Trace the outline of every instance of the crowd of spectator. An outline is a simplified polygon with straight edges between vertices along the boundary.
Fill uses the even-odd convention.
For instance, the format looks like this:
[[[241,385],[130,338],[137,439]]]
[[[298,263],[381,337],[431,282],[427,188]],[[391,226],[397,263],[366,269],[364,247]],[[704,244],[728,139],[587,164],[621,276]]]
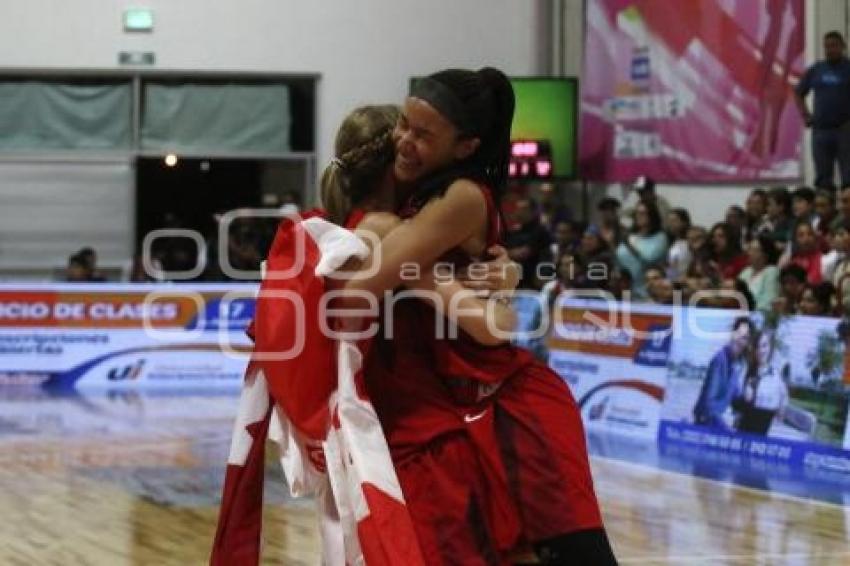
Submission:
[[[722,220],[709,228],[693,224],[688,209],[671,207],[656,191],[651,179],[641,178],[636,182],[633,202],[606,197],[597,204],[593,223],[577,221],[551,185],[543,185],[536,199],[523,193],[512,199],[506,214],[510,228],[505,241],[510,257],[522,266],[521,288],[538,290],[551,299],[567,289],[604,291],[619,300],[720,307],[741,307],[782,313],[826,316],[850,314],[850,186],[840,190],[778,187],[752,190],[743,206],[729,206]],[[133,282],[176,280],[171,274],[198,271],[190,280],[201,281],[245,280],[248,271],[256,275],[271,243],[278,221],[274,218],[238,217],[229,225],[226,262],[220,261],[218,240],[220,215],[216,215],[214,227],[205,231],[203,247],[185,236],[156,238],[147,262],[136,256],[125,278]],[[104,281],[94,249],[84,248],[69,257],[64,279],[80,283]],[[166,214],[160,228],[188,229],[175,214]],[[277,203],[285,213],[297,209],[292,202]],[[226,263],[241,273],[238,278],[221,267]]]
[[[265,258],[275,234],[279,220],[276,216],[257,216],[237,214],[228,224],[226,249],[228,258],[221,258],[219,242],[220,224],[227,211],[215,215],[206,226],[191,225],[174,212],[165,213],[158,223],[157,230],[179,230],[182,235],[161,233],[153,239],[146,262],[141,247],[120,279],[131,282],[197,281],[203,282],[254,281],[259,280],[261,263]],[[98,270],[96,252],[88,246],[69,257],[63,280],[70,282],[102,282],[108,279]],[[286,193],[282,199],[275,199],[263,203],[265,209],[278,209],[281,216],[299,212],[298,195],[294,193]],[[190,231],[200,235],[199,239],[191,238],[186,234]]]
[[[727,208],[723,220],[708,228],[693,224],[688,209],[672,207],[656,193],[652,180],[640,178],[634,204],[624,205],[609,196],[598,203],[594,222],[588,224],[572,219],[566,210],[554,214],[549,194],[539,204],[527,194],[516,198],[507,212],[510,228],[506,241],[509,255],[523,267],[521,287],[540,291],[550,298],[567,289],[604,291],[621,300],[772,311],[781,314],[840,316],[850,313],[850,186],[840,190],[778,187],[752,190],[743,206],[734,205]]]

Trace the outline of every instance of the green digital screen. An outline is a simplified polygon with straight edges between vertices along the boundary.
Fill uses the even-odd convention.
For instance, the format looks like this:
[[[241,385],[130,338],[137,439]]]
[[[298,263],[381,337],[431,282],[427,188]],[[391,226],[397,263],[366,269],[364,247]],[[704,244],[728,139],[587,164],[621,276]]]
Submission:
[[[575,178],[577,174],[577,114],[578,84],[575,78],[512,78],[511,82],[515,93],[516,104],[511,136],[513,140],[527,140],[546,141],[550,143],[554,178]]]

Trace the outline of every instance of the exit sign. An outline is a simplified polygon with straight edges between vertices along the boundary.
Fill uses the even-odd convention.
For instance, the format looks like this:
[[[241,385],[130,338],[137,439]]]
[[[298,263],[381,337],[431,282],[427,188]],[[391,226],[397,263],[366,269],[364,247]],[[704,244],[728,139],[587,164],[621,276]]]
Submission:
[[[149,32],[153,30],[153,10],[146,8],[129,8],[124,11],[124,27],[125,31],[140,32]]]

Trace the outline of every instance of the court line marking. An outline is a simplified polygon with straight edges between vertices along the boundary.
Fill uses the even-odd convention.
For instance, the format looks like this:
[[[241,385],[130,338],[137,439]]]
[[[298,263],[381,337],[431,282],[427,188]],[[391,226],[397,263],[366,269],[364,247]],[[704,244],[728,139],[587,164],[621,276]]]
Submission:
[[[665,474],[689,478],[699,481],[731,487],[743,491],[756,494],[784,499],[794,502],[839,509],[846,510],[845,505],[816,499],[812,499],[779,492],[766,490],[744,486],[732,482],[707,478],[684,472],[663,469],[653,465],[637,463],[606,456],[590,455],[591,460],[596,459],[611,463],[617,464],[622,466],[658,472]]]

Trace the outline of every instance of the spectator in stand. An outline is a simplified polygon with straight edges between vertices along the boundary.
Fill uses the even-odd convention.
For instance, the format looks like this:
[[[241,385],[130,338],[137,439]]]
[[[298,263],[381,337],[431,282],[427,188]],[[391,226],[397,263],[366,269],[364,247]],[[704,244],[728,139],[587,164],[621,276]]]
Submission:
[[[828,236],[826,250],[822,256],[821,261],[822,281],[831,281],[837,265],[844,256],[835,247],[836,232],[834,229]]]
[[[676,292],[682,288],[676,285],[668,279],[664,278],[657,281],[650,287],[648,287],[650,301],[655,304],[668,305],[672,305],[674,302]]]
[[[833,285],[829,282],[822,282],[815,285],[806,285],[802,294],[798,310],[799,314],[813,316],[830,316],[833,310],[832,303],[835,291]]]
[[[551,261],[549,253],[551,238],[545,227],[541,224],[533,201],[528,196],[522,196],[515,202],[514,219],[517,226],[508,232],[505,240],[505,244],[510,258],[521,265],[522,271],[522,276],[519,287],[525,289],[540,289],[540,283],[537,273],[537,267],[540,263]]]
[[[809,187],[801,186],[796,189],[792,195],[792,213],[793,217],[792,226],[792,240],[797,223],[802,222],[809,222],[813,227],[817,226],[818,219],[815,214],[815,209],[814,205],[815,197],[815,191]]]
[[[691,226],[691,220],[688,211],[683,208],[673,208],[667,216],[667,230],[668,238],[671,243],[667,258],[667,276],[672,281],[677,281],[685,275],[692,259],[687,236]]]
[[[837,216],[834,193],[827,189],[820,189],[815,193],[814,208],[814,213],[817,220],[816,230],[818,233],[820,241],[824,250],[828,247],[828,239],[833,223]]]
[[[634,225],[628,224],[634,220],[634,212],[640,202],[652,202],[658,209],[662,219],[665,219],[672,208],[667,200],[656,193],[656,184],[654,180],[645,176],[639,176],[631,186],[631,190],[628,195],[620,216],[622,221],[632,229]]]
[[[587,283],[590,288],[603,289],[608,287],[615,261],[613,253],[601,236],[599,230],[594,224],[586,229],[582,238],[579,253],[587,271]]]
[[[711,250],[708,244],[708,231],[702,226],[692,226],[688,232],[688,247],[691,254],[691,261],[685,274],[687,282],[686,289],[691,293],[709,288],[713,283],[719,283],[720,277],[716,267],[711,260]]]
[[[559,257],[557,264],[557,278],[546,283],[541,290],[541,304],[545,306],[551,310],[554,305],[556,299],[561,293],[585,288],[585,266],[581,258],[578,254],[566,253]]]
[[[665,270],[661,265],[656,264],[647,266],[644,270],[644,279],[648,287],[651,284],[663,279],[666,277]]]
[[[163,278],[168,281],[172,272],[185,272],[193,270],[197,265],[199,261],[197,244],[187,237],[157,237],[151,248],[152,255],[160,261],[163,271]],[[162,217],[159,228],[170,229],[180,229],[189,227],[175,214],[167,211]],[[205,252],[216,252],[217,246],[207,243]],[[208,270],[213,266],[217,266],[219,262],[206,260],[206,266]],[[224,277],[214,277],[210,280],[219,281]]]
[[[550,233],[554,234],[559,223],[572,220],[572,215],[570,210],[564,203],[559,194],[554,184],[548,183],[542,183],[539,188],[540,222]]]
[[[68,282],[86,282],[90,281],[89,276],[89,268],[88,263],[85,258],[78,253],[71,255],[68,259],[64,280]]]
[[[806,284],[806,271],[798,265],[792,264],[780,270],[780,286],[781,292],[779,296],[774,300],[773,309],[782,314],[795,314],[798,308],[799,302]]]
[[[695,306],[713,306],[706,300],[707,292],[713,288],[714,283],[710,278],[697,274],[695,269],[690,269],[688,275],[684,280],[681,285],[683,292],[683,299],[691,303],[697,293],[701,294],[699,300],[695,302]]]
[[[748,248],[749,265],[740,273],[739,277],[747,286],[755,301],[755,308],[761,311],[770,310],[774,301],[779,294],[779,270],[776,265],[778,257],[778,251],[769,236],[763,234],[749,243]]]
[[[746,240],[745,240],[744,235],[746,224],[746,215],[744,209],[737,205],[728,206],[725,216],[725,222],[728,224],[738,233],[742,248],[745,247]]]
[[[835,289],[837,309],[842,316],[847,316],[850,312],[850,220],[845,220],[834,230],[832,241],[835,251],[839,255],[832,271],[830,279]]]
[[[650,265],[644,271],[644,278],[646,283],[647,299],[651,302],[658,304],[666,304],[663,302],[672,297],[673,288],[671,282],[666,277],[665,270],[662,266],[656,265]]]
[[[627,300],[628,296],[627,293],[630,293],[634,283],[632,274],[626,269],[615,268],[612,272],[609,283],[609,287],[608,289],[615,299],[619,301]]]
[[[711,229],[710,240],[711,260],[715,265],[722,279],[736,279],[748,263],[748,258],[741,248],[740,236],[732,226],[725,222],[720,222]]]
[[[635,207],[632,233],[616,248],[616,256],[619,267],[630,271],[634,276],[633,289],[634,294],[637,299],[646,299],[646,291],[644,277],[644,271],[649,265],[658,264],[666,259],[668,244],[666,235],[662,229],[662,223],[659,210],[653,201],[642,201]]]
[[[260,224],[256,218],[239,218],[232,223],[228,241],[228,247],[230,262],[235,269],[258,273],[262,261],[266,254],[262,250],[264,233]]]
[[[768,191],[767,208],[765,222],[762,226],[761,232],[767,232],[772,238],[776,244],[780,249],[784,249],[791,238],[792,219],[791,214],[791,198],[786,188],[778,187]]]
[[[767,192],[762,189],[754,189],[749,195],[746,201],[746,219],[744,233],[744,237],[746,241],[750,241],[754,239],[758,233],[759,228],[764,220],[766,212],[767,200]]]
[[[816,176],[815,185],[820,188],[834,188],[834,169],[837,161],[840,172],[842,186],[850,185],[850,129],[847,124],[850,120],[850,60],[846,58],[845,41],[843,35],[835,30],[825,34],[823,41],[825,60],[816,63],[807,69],[797,86],[795,92],[795,98],[798,108],[806,126],[812,128],[812,150]],[[814,91],[814,113],[809,111],[805,99],[810,91]]]
[[[105,282],[107,278],[98,271],[97,262],[97,255],[95,250],[90,247],[84,247],[78,251],[76,255],[83,259],[86,264],[88,276],[87,281],[92,282]]]
[[[810,221],[799,221],[796,226],[794,236],[794,240],[790,260],[779,265],[795,264],[804,269],[807,275],[807,282],[811,284],[818,284],[822,279],[823,274],[822,265],[822,253],[817,236]]]
[[[559,222],[555,225],[554,236],[554,241],[550,246],[550,251],[549,256],[556,259],[565,253],[575,253],[579,247],[580,241],[581,227],[578,222],[565,220]]]
[[[607,197],[601,200],[597,206],[599,223],[598,223],[600,235],[607,244],[610,249],[614,249],[619,245],[623,238],[624,232],[620,219],[620,201],[614,198]]]
[[[90,283],[105,282],[106,278],[97,271],[97,259],[95,251],[89,247],[85,247],[68,257],[67,265],[63,280],[70,282],[86,282]]]
[[[691,226],[687,232],[688,249],[690,254],[693,259],[700,257],[707,257],[709,254],[709,249],[707,244],[708,238],[708,232],[703,226]]]
[[[832,223],[831,228],[833,231],[846,220],[850,220],[850,186],[842,188],[838,195],[838,200],[837,204],[838,212]]]

